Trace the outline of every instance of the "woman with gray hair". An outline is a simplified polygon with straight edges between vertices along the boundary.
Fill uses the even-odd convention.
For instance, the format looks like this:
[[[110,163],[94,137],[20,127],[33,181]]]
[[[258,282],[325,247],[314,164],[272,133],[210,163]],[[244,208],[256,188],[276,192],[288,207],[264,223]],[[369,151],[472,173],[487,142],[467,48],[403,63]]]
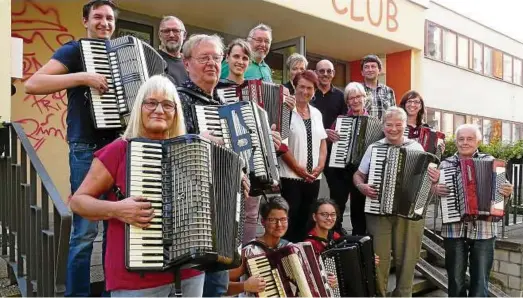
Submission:
[[[81,185],[71,198],[70,205],[72,211],[90,220],[108,220],[108,226],[107,249],[104,267],[107,289],[113,297],[133,297],[144,296],[167,297],[173,288],[173,274],[168,272],[151,272],[144,275],[138,272],[131,272],[126,269],[125,262],[125,223],[141,228],[148,228],[155,214],[150,202],[140,197],[128,197],[120,200],[112,189],[116,187],[125,192],[127,184],[127,141],[131,138],[141,137],[156,140],[168,139],[184,134],[185,130],[180,102],[174,84],[164,76],[153,76],[140,87],[135,101],[127,128],[122,138],[116,140],[96,152],[88,174]],[[104,192],[108,194],[106,200],[97,200]]]
[[[391,260],[391,249],[395,264],[397,280],[393,296],[400,297],[412,297],[412,287],[415,267],[419,257],[423,232],[423,220],[415,221],[397,216],[386,216],[366,214],[367,231],[373,238],[374,251],[378,256],[380,261],[376,271],[377,279],[377,296],[387,296],[387,285]],[[374,186],[366,183],[371,165],[371,154],[373,146],[386,145],[405,148],[412,150],[424,151],[422,146],[415,141],[403,136],[407,121],[407,115],[404,110],[398,107],[390,107],[384,114],[382,120],[385,137],[369,146],[364,155],[358,169],[354,175],[353,179],[357,189],[369,199],[377,197],[378,193]],[[439,181],[439,170],[429,168],[428,173],[433,185]]]
[[[289,82],[285,83],[284,86],[288,88],[291,95],[295,95],[295,87],[293,84],[294,77],[299,73],[303,72],[307,69],[308,63],[307,59],[302,55],[298,53],[293,53],[293,54],[289,56],[286,62],[287,69],[289,70]]]
[[[335,175],[331,175],[329,183],[330,196],[337,204],[340,209],[340,213],[344,214],[345,207],[350,194],[350,214],[352,229],[352,235],[366,235],[366,224],[364,212],[365,197],[361,193],[354,185],[352,178],[357,169],[357,165],[348,164],[346,168],[331,168],[330,171]],[[344,93],[344,97],[348,110],[346,116],[369,116],[364,106],[367,96],[363,85],[357,82],[351,82],[345,88]],[[337,220],[334,229],[341,231],[343,219],[341,215]],[[336,122],[334,122],[330,130],[335,130]]]

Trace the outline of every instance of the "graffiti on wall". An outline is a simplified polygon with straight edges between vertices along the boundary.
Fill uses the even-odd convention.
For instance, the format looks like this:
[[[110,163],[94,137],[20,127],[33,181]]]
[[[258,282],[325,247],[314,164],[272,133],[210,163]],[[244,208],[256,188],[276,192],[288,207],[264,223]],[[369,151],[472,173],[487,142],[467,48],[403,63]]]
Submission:
[[[47,62],[55,51],[61,46],[74,38],[61,21],[59,10],[55,7],[40,2],[29,0],[13,1],[12,14],[12,36],[22,38],[24,43],[23,66],[23,77],[22,82],[24,82]],[[67,109],[67,103],[66,90],[47,95],[37,95],[19,94],[13,105],[17,110],[13,115],[16,122],[21,123],[36,150],[40,150],[49,140],[66,142],[66,125],[65,120]]]

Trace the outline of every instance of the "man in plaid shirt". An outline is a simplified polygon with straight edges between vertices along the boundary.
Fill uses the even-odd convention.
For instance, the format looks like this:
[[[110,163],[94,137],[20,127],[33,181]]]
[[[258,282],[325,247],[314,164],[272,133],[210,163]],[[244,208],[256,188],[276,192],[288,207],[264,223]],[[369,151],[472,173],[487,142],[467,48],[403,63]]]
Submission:
[[[393,89],[385,85],[378,82],[378,77],[382,69],[382,61],[375,55],[366,55],[361,62],[361,71],[364,78],[364,83],[365,91],[367,95],[367,99],[365,103],[365,108],[369,114],[369,115],[377,118],[381,120],[383,114],[385,110],[392,106],[396,106],[395,95]]]
[[[497,222],[480,219],[469,221],[462,221],[442,225],[442,234],[444,238],[445,256],[445,265],[448,275],[448,297],[466,297],[468,292],[468,297],[488,297],[488,289],[489,274],[493,263],[495,238],[497,234]],[[481,134],[477,126],[470,124],[465,124],[458,127],[455,134],[458,152],[442,161],[440,169],[456,167],[461,159],[471,158],[489,160],[495,159],[491,155],[479,153],[478,148],[481,138]],[[507,198],[512,194],[513,186],[507,182],[501,185],[499,193]],[[433,191],[440,196],[448,196],[450,190],[443,184],[436,184]],[[465,281],[465,276],[468,261],[470,265],[470,284],[468,290]]]

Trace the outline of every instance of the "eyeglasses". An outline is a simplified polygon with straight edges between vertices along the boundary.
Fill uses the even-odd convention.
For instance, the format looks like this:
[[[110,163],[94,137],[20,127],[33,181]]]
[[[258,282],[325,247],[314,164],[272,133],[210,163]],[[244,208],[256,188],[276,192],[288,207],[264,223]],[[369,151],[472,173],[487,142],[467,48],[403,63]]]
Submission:
[[[407,99],[406,104],[418,105],[421,105],[421,101],[419,100],[408,100]]]
[[[218,64],[220,64],[221,63],[223,59],[223,55],[207,55],[209,56],[192,57],[190,58],[194,58],[199,64],[207,64],[211,61],[213,61]]]
[[[168,112],[172,112],[176,110],[176,105],[171,101],[165,100],[161,102],[159,102],[155,100],[147,100],[149,101],[144,101],[141,105],[150,111],[155,111],[160,104],[162,107],[163,111]]]
[[[361,99],[365,97],[365,96],[360,94],[360,95],[349,97],[348,98],[349,101],[353,101],[357,99]]]
[[[256,43],[261,44],[265,43],[266,44],[271,44],[271,40],[267,39],[259,38],[255,38],[251,36],[250,38],[256,42]]]
[[[320,74],[333,74],[334,72],[334,70],[332,69],[318,69],[320,70],[315,70]]]
[[[166,29],[162,29],[159,31],[163,34],[168,35],[172,32],[175,35],[181,35],[185,34],[186,31],[181,29],[167,28]]]
[[[322,212],[323,213],[318,213],[322,218],[327,219],[330,217],[333,219],[336,219],[337,218],[337,214],[336,213],[332,213]]]
[[[267,218],[267,221],[271,224],[275,224],[279,223],[284,224],[288,222],[288,218],[287,217],[284,217],[280,218]]]

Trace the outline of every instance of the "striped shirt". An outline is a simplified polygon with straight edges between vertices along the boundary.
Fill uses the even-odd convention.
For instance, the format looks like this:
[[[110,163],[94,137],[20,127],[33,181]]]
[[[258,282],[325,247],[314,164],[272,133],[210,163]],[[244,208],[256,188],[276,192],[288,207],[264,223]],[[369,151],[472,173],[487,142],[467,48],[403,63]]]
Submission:
[[[497,232],[500,222],[496,222],[481,220],[476,220],[468,222],[461,221],[456,223],[444,224],[442,226],[442,231],[441,236],[445,238],[465,238],[475,240],[490,239],[497,236]],[[457,153],[442,161],[440,165],[440,169],[455,167],[459,160],[458,154]],[[477,152],[473,154],[473,158],[486,159],[495,159],[490,155]]]

